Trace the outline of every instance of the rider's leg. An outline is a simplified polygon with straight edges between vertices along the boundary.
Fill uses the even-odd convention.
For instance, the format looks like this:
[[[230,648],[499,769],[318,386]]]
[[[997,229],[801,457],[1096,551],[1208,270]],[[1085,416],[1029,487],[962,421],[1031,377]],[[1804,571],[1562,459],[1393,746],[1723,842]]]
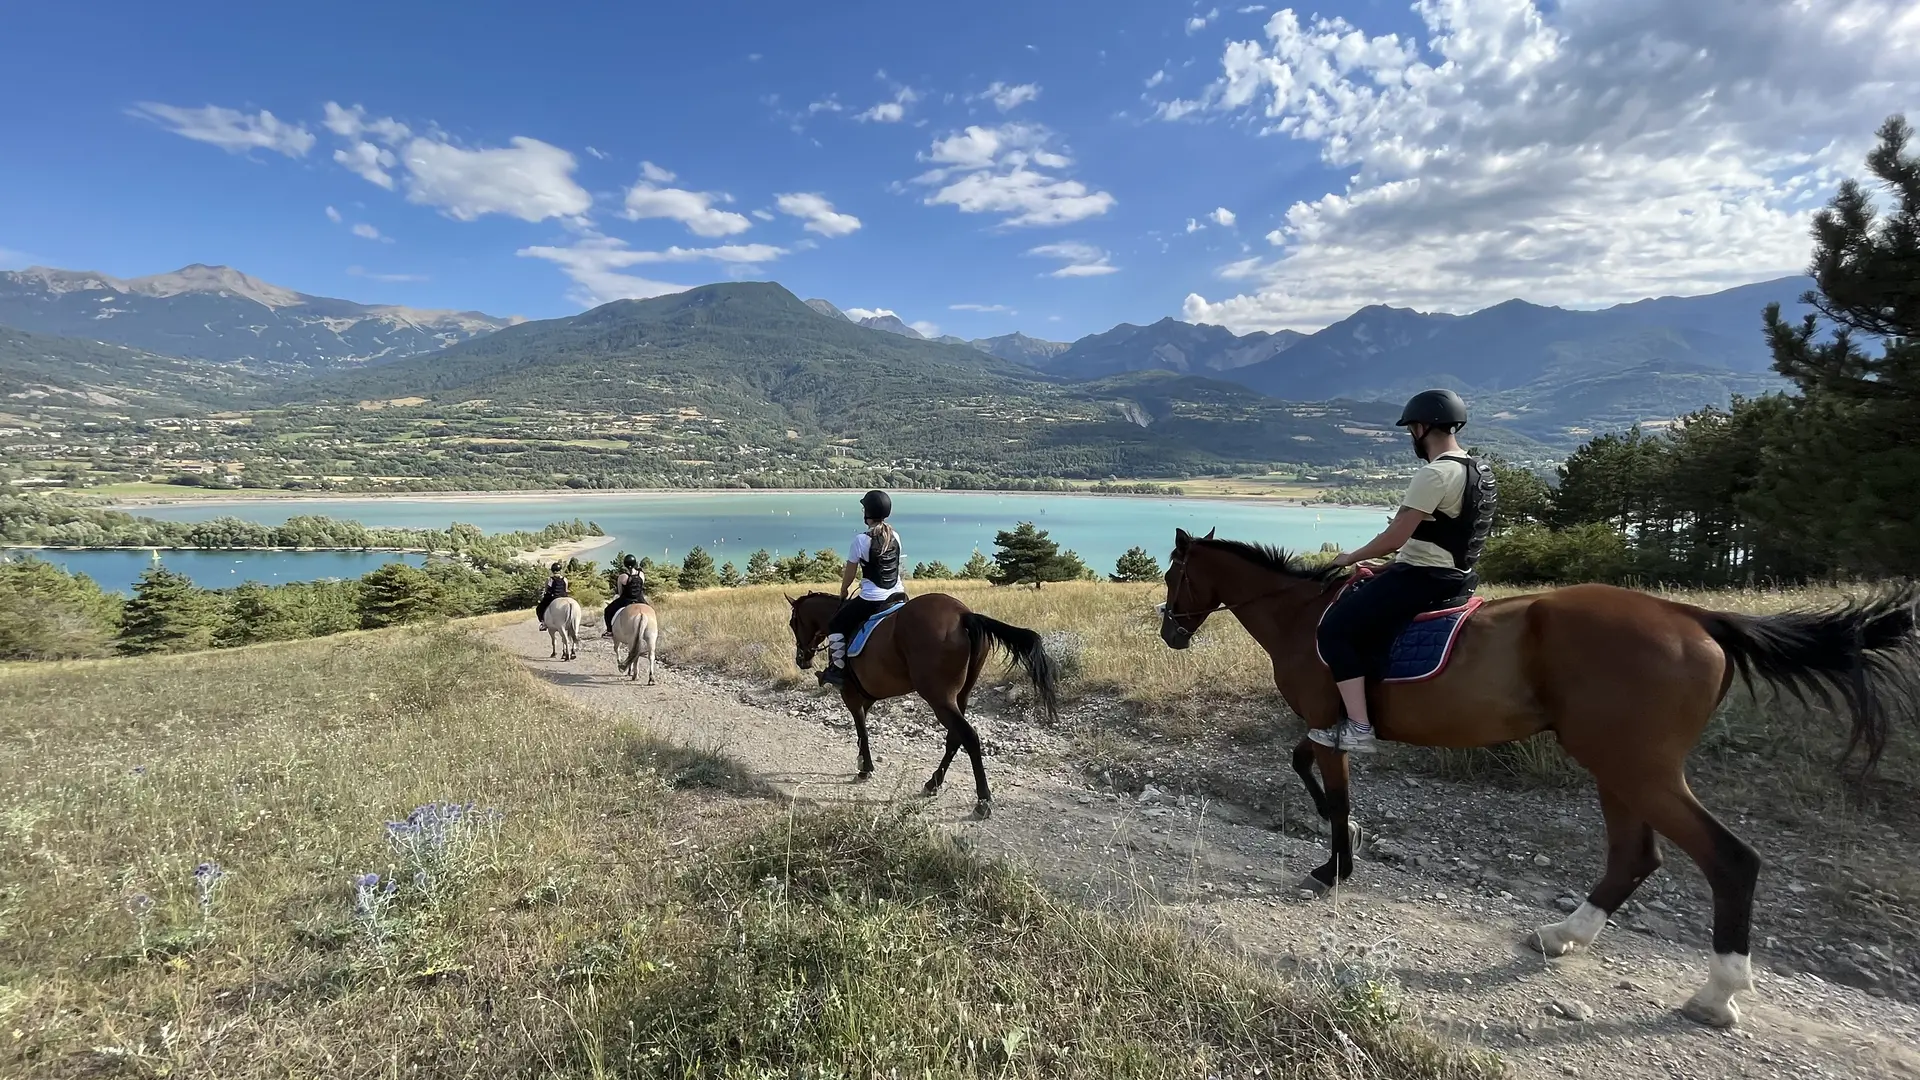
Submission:
[[[829,659],[818,677],[822,683],[841,684],[845,683],[846,652],[848,640],[880,605],[857,596],[845,602],[830,622],[825,643]]]

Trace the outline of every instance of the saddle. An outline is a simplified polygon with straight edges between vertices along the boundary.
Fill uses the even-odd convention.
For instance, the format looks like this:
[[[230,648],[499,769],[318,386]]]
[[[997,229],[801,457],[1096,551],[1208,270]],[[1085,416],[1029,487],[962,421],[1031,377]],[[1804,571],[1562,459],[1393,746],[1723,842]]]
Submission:
[[[905,600],[894,604],[876,613],[867,620],[848,645],[846,654],[849,659],[859,655],[868,639],[881,622],[904,606]]]
[[[1485,602],[1484,597],[1473,597],[1419,614],[1399,630],[1383,654],[1366,657],[1370,677],[1384,683],[1404,683],[1424,681],[1435,677],[1445,670],[1460,635],[1468,620]],[[1363,587],[1372,574],[1360,574],[1349,580],[1341,589]]]

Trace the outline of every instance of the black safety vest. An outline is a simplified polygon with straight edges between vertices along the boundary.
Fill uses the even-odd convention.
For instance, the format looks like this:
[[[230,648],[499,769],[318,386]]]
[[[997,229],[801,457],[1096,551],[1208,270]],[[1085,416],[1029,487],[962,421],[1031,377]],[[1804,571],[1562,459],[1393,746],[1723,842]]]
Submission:
[[[566,578],[550,578],[546,586],[545,593],[548,600],[569,594],[569,586]]]
[[[621,591],[621,598],[633,603],[646,603],[643,580],[638,570],[624,571],[627,575],[627,580]]]
[[[1414,530],[1412,538],[1436,545],[1450,554],[1456,570],[1467,572],[1472,570],[1483,550],[1493,522],[1497,496],[1492,470],[1471,457],[1463,454],[1449,454],[1442,457],[1459,462],[1467,469],[1460,512],[1456,517],[1437,513]]]
[[[900,581],[901,549],[896,537],[894,545],[887,552],[875,552],[874,542],[870,541],[869,552],[861,564],[862,578],[889,592],[898,589]]]

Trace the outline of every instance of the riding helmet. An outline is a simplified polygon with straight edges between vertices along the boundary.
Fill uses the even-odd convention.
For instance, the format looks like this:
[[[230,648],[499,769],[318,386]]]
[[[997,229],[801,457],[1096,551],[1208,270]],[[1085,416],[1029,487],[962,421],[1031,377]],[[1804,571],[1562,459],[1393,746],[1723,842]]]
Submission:
[[[1454,428],[1464,427],[1468,419],[1467,405],[1459,395],[1450,389],[1430,389],[1416,394],[1406,404],[1396,426],[1405,426],[1415,423]]]
[[[624,556],[623,565],[628,568],[637,568],[638,562],[634,555],[628,555]]]
[[[553,573],[560,573],[564,568],[563,563],[556,561],[551,564],[550,569]]]
[[[871,490],[864,495],[860,501],[866,518],[877,521],[884,520],[890,516],[892,509],[890,496],[882,490]]]

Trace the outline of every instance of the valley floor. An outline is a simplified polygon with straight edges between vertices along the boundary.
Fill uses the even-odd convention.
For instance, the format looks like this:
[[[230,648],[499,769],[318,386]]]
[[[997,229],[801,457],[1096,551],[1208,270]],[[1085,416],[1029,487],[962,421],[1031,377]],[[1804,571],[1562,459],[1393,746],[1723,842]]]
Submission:
[[[967,821],[972,787],[958,761],[932,813],[965,846],[1029,868],[1055,889],[1098,905],[1164,913],[1279,970],[1302,975],[1352,969],[1382,972],[1434,1034],[1499,1052],[1515,1077],[1920,1077],[1920,981],[1896,962],[1884,968],[1858,940],[1914,918],[1900,898],[1880,893],[1882,911],[1839,922],[1804,894],[1828,888],[1874,900],[1847,856],[1864,837],[1886,861],[1909,866],[1916,838],[1865,824],[1842,844],[1803,841],[1761,813],[1731,818],[1767,860],[1757,918],[1756,993],[1746,997],[1746,1025],[1730,1033],[1702,1029],[1675,1011],[1705,978],[1707,905],[1699,875],[1678,853],[1587,954],[1549,962],[1522,944],[1529,928],[1558,919],[1597,875],[1604,840],[1590,787],[1527,790],[1447,779],[1401,767],[1392,749],[1356,772],[1356,811],[1374,839],[1353,882],[1329,900],[1298,899],[1292,884],[1325,857],[1325,842],[1284,756],[1294,732],[1274,715],[1268,735],[1173,737],[1140,725],[1119,701],[1081,700],[1054,729],[1028,721],[1006,693],[978,693],[973,716],[987,744],[996,811],[988,822]],[[660,686],[635,685],[613,674],[607,643],[593,640],[575,663],[547,659],[547,637],[525,618],[494,630],[495,639],[561,694],[610,719],[630,720],[652,735],[729,758],[796,801],[869,807],[913,800],[942,747],[931,712],[915,698],[880,704],[871,721],[878,773],[866,784],[853,784],[853,735],[837,696],[716,673],[679,662],[662,665]],[[1859,955],[1860,989],[1806,972],[1820,960]],[[676,604],[665,608],[664,658],[674,662]]]

